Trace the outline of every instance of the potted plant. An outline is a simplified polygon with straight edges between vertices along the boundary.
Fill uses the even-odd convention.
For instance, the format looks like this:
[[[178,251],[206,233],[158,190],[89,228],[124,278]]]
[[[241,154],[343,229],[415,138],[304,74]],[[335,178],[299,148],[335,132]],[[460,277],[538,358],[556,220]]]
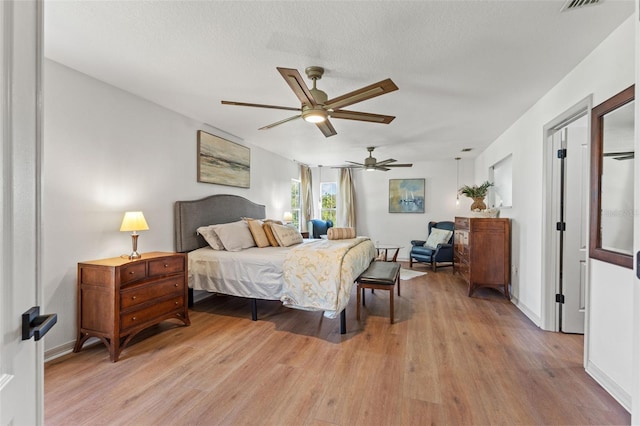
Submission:
[[[470,208],[473,211],[482,210],[486,210],[486,205],[484,202],[484,198],[486,197],[488,190],[494,184],[488,181],[486,181],[480,185],[474,185],[472,186],[466,185],[460,188],[458,192],[461,194],[473,199],[474,201]]]

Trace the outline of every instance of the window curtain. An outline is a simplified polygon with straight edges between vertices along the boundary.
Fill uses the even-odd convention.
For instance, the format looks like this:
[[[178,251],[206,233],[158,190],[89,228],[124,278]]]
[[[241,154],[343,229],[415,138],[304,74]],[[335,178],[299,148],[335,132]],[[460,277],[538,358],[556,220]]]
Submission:
[[[300,189],[301,193],[301,214],[300,221],[301,231],[304,232],[308,231],[307,227],[307,223],[313,216],[312,184],[312,176],[310,168],[306,165],[300,165],[301,187]]]
[[[351,227],[356,228],[356,210],[355,189],[353,183],[352,169],[348,168],[340,168],[339,177],[336,206],[336,226],[343,227]]]

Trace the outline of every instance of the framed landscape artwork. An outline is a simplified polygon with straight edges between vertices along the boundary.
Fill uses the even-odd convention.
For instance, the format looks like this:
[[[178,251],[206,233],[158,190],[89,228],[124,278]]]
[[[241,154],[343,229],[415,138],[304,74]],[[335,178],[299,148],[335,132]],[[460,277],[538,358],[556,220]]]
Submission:
[[[425,213],[425,179],[389,179],[389,213]]]
[[[198,153],[197,172],[198,176],[196,181],[200,182],[218,184],[246,188],[250,188],[250,148],[240,145],[203,131],[198,131],[197,136]]]

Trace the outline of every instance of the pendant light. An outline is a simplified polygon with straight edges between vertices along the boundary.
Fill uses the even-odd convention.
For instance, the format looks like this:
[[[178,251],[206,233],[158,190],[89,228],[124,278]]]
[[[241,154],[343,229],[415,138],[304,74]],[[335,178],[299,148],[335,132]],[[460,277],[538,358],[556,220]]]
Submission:
[[[322,169],[323,165],[318,165],[319,171],[319,190],[318,195],[319,193],[318,210],[319,218],[321,218],[322,214]]]
[[[455,157],[456,163],[456,206],[460,206],[459,191],[459,160],[462,158],[460,157]]]

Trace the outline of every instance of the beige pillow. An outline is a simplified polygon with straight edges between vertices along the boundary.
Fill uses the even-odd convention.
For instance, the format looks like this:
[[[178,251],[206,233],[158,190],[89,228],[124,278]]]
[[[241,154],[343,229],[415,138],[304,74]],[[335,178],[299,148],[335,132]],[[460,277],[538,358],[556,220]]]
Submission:
[[[348,239],[355,238],[356,236],[355,228],[351,227],[341,228],[333,227],[328,229],[327,234],[327,238],[330,240],[344,239]]]
[[[215,231],[224,247],[227,251],[239,251],[246,248],[255,247],[256,245],[248,225],[244,220],[239,220],[241,221],[218,225],[214,225]]]
[[[279,245],[273,233],[272,228],[273,222],[265,222],[263,225],[263,229],[271,246],[276,247],[280,246]]]
[[[439,244],[446,244],[450,239],[453,232],[449,230],[440,229],[436,228],[432,228],[427,240],[423,246],[432,249],[436,249]]]
[[[261,248],[266,247],[271,245],[269,240],[263,228],[263,223],[261,220],[249,219],[245,219],[248,225],[253,238],[257,246],[257,247]]]
[[[278,242],[279,246],[288,247],[292,245],[301,243],[303,242],[303,238],[299,231],[294,228],[289,226],[279,225],[274,223],[271,226],[274,236]]]
[[[204,226],[197,228],[197,234],[201,235],[213,250],[225,250],[224,246],[216,233],[214,227],[218,225],[210,225],[208,226]]]

